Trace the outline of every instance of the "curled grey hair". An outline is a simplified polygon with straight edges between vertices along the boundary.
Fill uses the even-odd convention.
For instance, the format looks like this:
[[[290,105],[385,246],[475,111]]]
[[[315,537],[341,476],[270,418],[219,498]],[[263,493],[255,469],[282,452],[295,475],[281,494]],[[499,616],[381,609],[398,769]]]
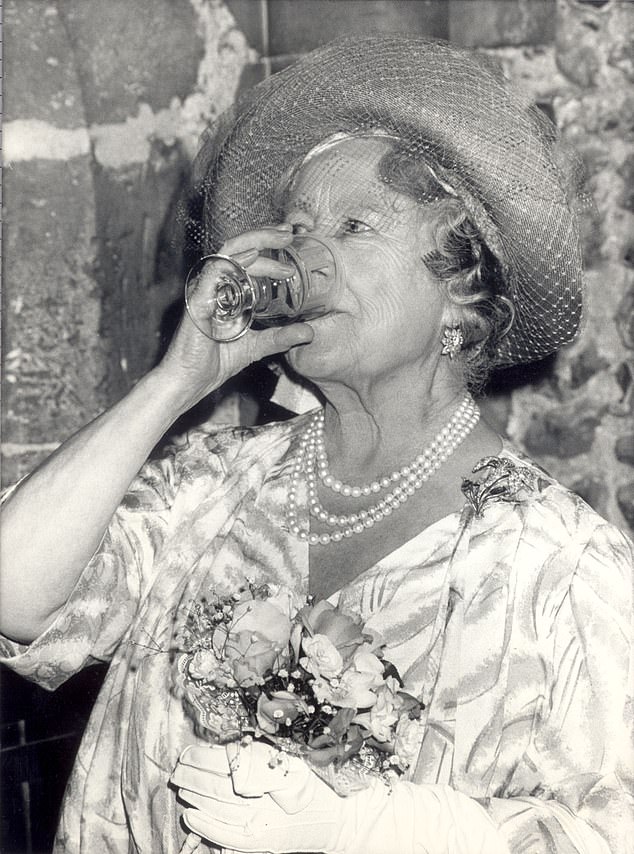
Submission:
[[[487,380],[496,363],[496,357],[499,344],[513,323],[514,309],[512,302],[504,293],[505,288],[502,267],[471,220],[463,203],[438,180],[429,164],[403,146],[394,144],[378,164],[381,178],[395,190],[429,206],[435,218],[434,235],[437,248],[423,257],[424,263],[445,287],[447,296],[459,309],[460,324],[464,339],[461,357],[465,383],[472,390],[480,390]]]

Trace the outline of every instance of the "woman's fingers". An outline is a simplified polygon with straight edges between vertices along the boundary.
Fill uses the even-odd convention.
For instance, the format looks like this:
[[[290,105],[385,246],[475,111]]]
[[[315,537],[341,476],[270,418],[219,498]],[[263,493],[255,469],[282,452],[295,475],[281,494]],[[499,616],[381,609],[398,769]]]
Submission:
[[[245,746],[239,744],[227,744],[226,751],[232,776],[234,789],[236,793],[245,797],[258,797],[278,788],[284,783],[284,775],[288,773],[288,761],[290,757],[269,745],[257,742],[253,742]]]
[[[266,256],[260,255],[254,261],[242,264],[248,272],[250,276],[262,276],[275,279],[282,279],[290,277],[296,272],[296,268],[292,265],[280,262]]]
[[[297,272],[293,265],[283,263],[265,255],[260,255],[258,249],[254,248],[235,253],[229,257],[243,268],[248,269],[249,275],[262,276],[273,278],[285,278]],[[198,281],[210,278],[209,274],[214,268],[215,261],[211,260],[206,262],[202,267],[197,277]]]
[[[224,799],[235,799],[226,753],[223,747],[203,747],[195,745],[191,745],[182,752],[177,765],[169,781],[181,790],[180,794],[187,802],[191,803],[190,797],[192,792],[202,796]]]
[[[203,770],[185,766],[179,765],[172,774],[171,783],[178,788],[184,800],[191,802],[186,793],[223,800],[235,799],[233,785],[230,777],[221,777],[208,770]]]
[[[278,353],[286,352],[294,347],[310,343],[313,339],[314,332],[311,326],[305,323],[297,323],[286,326],[276,327],[260,331],[251,331],[244,336],[244,340],[248,347],[248,364]]]
[[[253,742],[248,745],[228,744],[226,748],[235,792],[247,798],[257,798],[269,793],[278,805],[289,815],[299,812],[308,806],[314,796],[314,774],[303,760],[285,753],[267,744],[259,742]]]
[[[285,248],[293,241],[292,226],[278,226],[247,232],[226,242],[218,254],[230,256],[243,267],[247,268],[250,275],[282,278],[292,275],[295,271],[295,267],[277,261],[265,254],[267,250],[275,250]]]
[[[272,226],[243,233],[226,241],[220,250],[220,254],[232,256],[250,249],[260,250],[281,248],[289,245],[293,240],[292,226],[284,224],[279,226]]]
[[[257,852],[262,850],[261,841],[252,837],[249,826],[242,825],[228,824],[220,819],[210,816],[195,809],[187,809],[183,815],[183,820],[189,829],[203,838],[208,839],[223,848],[244,852]]]
[[[216,745],[212,746],[204,746],[193,744],[186,747],[182,752],[179,758],[179,766],[188,766],[199,769],[211,771],[220,776],[228,777],[230,774],[230,770],[225,747]]]
[[[231,256],[233,259],[235,261],[242,266],[245,267],[253,263],[258,257],[258,249],[252,248],[247,250],[236,253]]]
[[[226,242],[220,250],[220,254],[230,256],[241,265],[248,269],[250,275],[280,278],[290,275],[294,272],[294,268],[259,253],[268,250],[275,250],[285,248],[293,242],[292,226],[278,226],[265,228],[244,233]]]

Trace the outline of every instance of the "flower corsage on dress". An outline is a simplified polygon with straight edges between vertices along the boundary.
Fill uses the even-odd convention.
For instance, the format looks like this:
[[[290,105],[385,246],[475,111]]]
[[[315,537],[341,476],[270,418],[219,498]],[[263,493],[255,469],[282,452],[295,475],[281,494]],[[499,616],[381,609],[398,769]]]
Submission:
[[[366,632],[361,622],[325,600],[316,604],[309,600],[298,608],[290,591],[251,583],[228,597],[213,595],[192,605],[180,641],[176,659],[177,679],[185,707],[193,718],[198,733],[212,744],[245,743],[256,738],[279,748],[280,762],[284,752],[300,756],[340,795],[348,795],[365,787],[371,779],[381,778],[387,783],[406,772],[415,759],[420,736],[421,701],[406,692],[396,668],[384,658],[382,641]]]

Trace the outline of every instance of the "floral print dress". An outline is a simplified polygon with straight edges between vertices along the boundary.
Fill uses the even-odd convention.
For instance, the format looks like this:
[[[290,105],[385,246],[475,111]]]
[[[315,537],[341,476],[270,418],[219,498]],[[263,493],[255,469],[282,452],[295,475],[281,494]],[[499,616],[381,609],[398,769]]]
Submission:
[[[387,639],[386,657],[397,666],[410,692],[421,694],[426,706],[413,780],[450,785],[484,805],[513,854],[628,854],[634,850],[633,674],[633,555],[630,540],[530,462],[506,446],[499,456],[487,460],[465,486],[465,508],[438,521],[360,575],[334,598]],[[285,585],[303,597],[308,591],[308,545],[288,534],[284,511],[293,458],[310,414],[280,424],[194,433],[142,468],[55,624],[29,646],[1,640],[2,661],[50,690],[93,661],[109,661],[109,669],[83,738],[66,794],[56,842],[56,852],[177,854],[185,838],[181,806],[168,781],[183,748],[198,739],[180,700],[173,662],[177,631],[193,602],[211,589],[228,595],[249,580]],[[300,512],[307,513],[306,496],[299,496]]]

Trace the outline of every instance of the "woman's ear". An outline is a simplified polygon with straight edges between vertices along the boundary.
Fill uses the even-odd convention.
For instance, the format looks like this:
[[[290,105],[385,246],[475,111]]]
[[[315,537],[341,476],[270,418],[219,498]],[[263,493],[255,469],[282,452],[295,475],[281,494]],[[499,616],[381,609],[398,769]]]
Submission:
[[[448,297],[445,297],[445,305],[442,314],[442,320],[443,326],[454,328],[462,325],[462,321],[463,319],[456,310],[456,306],[449,301]]]
[[[464,329],[465,321],[466,319],[463,312],[460,309],[461,307],[457,305],[450,300],[449,296],[445,294],[444,297],[444,305],[441,317],[443,328],[456,329]]]

